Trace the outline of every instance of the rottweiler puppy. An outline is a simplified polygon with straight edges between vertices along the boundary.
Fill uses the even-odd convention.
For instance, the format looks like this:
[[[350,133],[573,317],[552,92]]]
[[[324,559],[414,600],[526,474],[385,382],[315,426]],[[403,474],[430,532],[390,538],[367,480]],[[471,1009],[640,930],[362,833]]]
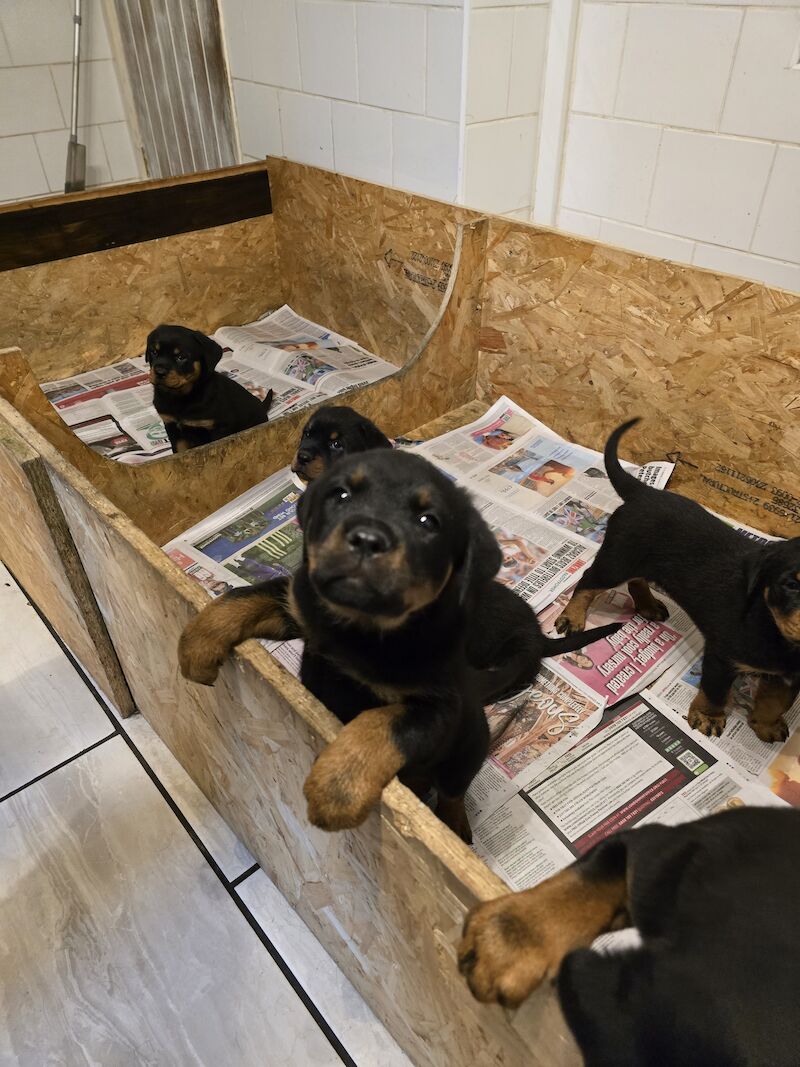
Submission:
[[[160,325],[148,335],[145,359],[150,366],[150,381],[154,388],[153,405],[164,423],[174,453],[203,445],[266,422],[273,397],[272,389],[262,402],[238,383],[215,370],[224,352],[217,342],[200,332],[173,325]]]
[[[303,428],[299,445],[291,466],[292,471],[306,482],[310,482],[321,475],[331,464],[344,456],[379,448],[392,448],[392,443],[373,422],[350,407],[344,406],[325,405],[314,412]]]
[[[688,712],[688,724],[709,736],[719,736],[725,728],[727,695],[738,671],[762,673],[750,719],[751,728],[765,742],[783,742],[789,734],[784,715],[797,694],[800,677],[800,537],[763,546],[738,533],[695,502],[681,496],[647,486],[622,469],[616,454],[621,436],[640,420],[632,420],[612,432],[605,449],[605,466],[612,485],[625,503],[611,515],[605,539],[591,567],[584,572],[568,605],[556,621],[556,630],[565,634],[580,632],[595,594],[626,581],[638,613],[649,619],[667,619],[667,607],[653,596],[648,583],[653,581],[687,612],[706,640],[700,688]]]
[[[555,980],[563,1013],[589,1067],[793,1067],[797,1062],[797,992],[800,987],[800,935],[796,915],[796,884],[800,861],[800,810],[753,807],[728,811],[675,827],[647,825],[609,837],[568,868],[534,888],[478,906],[467,918],[459,951],[459,967],[477,1000],[516,1007],[544,980]],[[636,926],[642,946],[609,954],[587,948],[601,933],[627,926]]]
[[[359,826],[396,773],[421,795],[435,785],[439,798],[437,813],[448,826],[470,839],[462,796],[487,755],[489,734],[484,705],[533,681],[543,656],[556,655],[616,631],[616,624],[560,641],[543,637],[533,612],[521,598],[495,580],[502,554],[492,533],[466,494],[423,458],[407,453],[380,449],[341,459],[312,482],[297,506],[304,537],[303,562],[294,576],[230,592],[207,606],[188,625],[180,638],[179,659],[184,677],[209,685],[233,647],[249,637],[305,640],[300,679],[346,726],[317,760],[305,785],[310,822],[327,831]]]

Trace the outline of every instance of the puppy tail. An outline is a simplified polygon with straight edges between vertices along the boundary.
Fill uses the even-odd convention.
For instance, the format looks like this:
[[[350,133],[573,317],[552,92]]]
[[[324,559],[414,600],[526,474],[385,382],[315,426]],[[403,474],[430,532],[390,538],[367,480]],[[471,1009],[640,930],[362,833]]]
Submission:
[[[271,387],[262,402],[262,406],[264,410],[265,415],[268,414],[273,402],[274,396],[274,391]]]
[[[620,497],[625,500],[636,490],[642,488],[643,484],[623,468],[619,461],[617,452],[619,443],[623,435],[641,420],[637,417],[624,423],[614,430],[608,439],[604,452],[604,459],[607,475],[613,487]]]
[[[577,650],[596,641],[609,637],[618,631],[624,623],[614,623],[577,633],[561,638],[554,638],[544,637],[544,646],[542,652],[543,657],[555,656]]]

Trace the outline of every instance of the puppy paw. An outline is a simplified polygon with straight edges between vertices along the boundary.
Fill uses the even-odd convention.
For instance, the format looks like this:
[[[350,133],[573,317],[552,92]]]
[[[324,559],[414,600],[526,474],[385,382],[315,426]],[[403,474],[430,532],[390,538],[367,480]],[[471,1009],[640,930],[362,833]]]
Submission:
[[[468,915],[458,953],[458,969],[465,978],[474,997],[484,1003],[496,1002],[505,1007],[517,1007],[546,978],[554,977],[560,966],[562,955],[556,944],[548,940],[548,926],[537,922],[537,916],[525,907],[525,894],[514,894],[479,906]]]
[[[574,620],[569,614],[567,609],[556,618],[554,625],[555,630],[562,636],[569,636],[575,633],[582,632],[585,628],[585,619],[581,622]]]
[[[227,648],[223,649],[209,641],[198,624],[198,620],[202,616],[198,616],[187,625],[180,638],[178,648],[178,658],[182,677],[197,683],[210,686],[214,684],[219,673],[219,669],[227,654]]]
[[[726,717],[724,714],[720,716],[711,716],[690,707],[687,718],[690,727],[697,730],[706,736],[711,737],[720,737],[725,729],[726,721]]]
[[[644,620],[663,622],[669,618],[669,610],[666,604],[659,600],[653,598],[652,604],[642,608],[637,608],[636,611]]]
[[[365,821],[370,811],[379,801],[382,789],[371,787],[370,783],[353,778],[346,763],[334,752],[331,756],[332,746],[317,759],[304,786],[308,818],[311,824],[323,830],[331,832],[355,828]]]
[[[750,719],[749,721],[750,725],[760,740],[769,743],[781,743],[787,740],[789,733],[789,727],[782,717],[771,723],[763,723]]]

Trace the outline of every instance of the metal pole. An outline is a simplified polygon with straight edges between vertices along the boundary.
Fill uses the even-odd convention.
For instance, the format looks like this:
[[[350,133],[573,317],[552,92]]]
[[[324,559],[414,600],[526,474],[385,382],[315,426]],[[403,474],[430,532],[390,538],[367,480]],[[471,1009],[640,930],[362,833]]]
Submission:
[[[75,0],[73,20],[73,58],[70,130],[66,168],[65,193],[80,191],[85,189],[86,169],[86,147],[78,142],[78,102],[80,67],[80,42],[82,18],[81,13],[82,0]]]

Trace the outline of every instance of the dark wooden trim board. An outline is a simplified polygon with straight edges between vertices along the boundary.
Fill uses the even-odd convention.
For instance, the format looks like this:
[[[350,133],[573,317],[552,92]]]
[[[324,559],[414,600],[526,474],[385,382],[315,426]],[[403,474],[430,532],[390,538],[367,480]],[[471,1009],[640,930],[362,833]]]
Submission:
[[[198,176],[126,185],[116,190],[103,189],[95,193],[49,198],[43,202],[30,201],[0,211],[0,271],[53,261],[191,231],[204,229],[271,213],[272,207],[268,173],[265,164],[243,168],[233,168]]]

